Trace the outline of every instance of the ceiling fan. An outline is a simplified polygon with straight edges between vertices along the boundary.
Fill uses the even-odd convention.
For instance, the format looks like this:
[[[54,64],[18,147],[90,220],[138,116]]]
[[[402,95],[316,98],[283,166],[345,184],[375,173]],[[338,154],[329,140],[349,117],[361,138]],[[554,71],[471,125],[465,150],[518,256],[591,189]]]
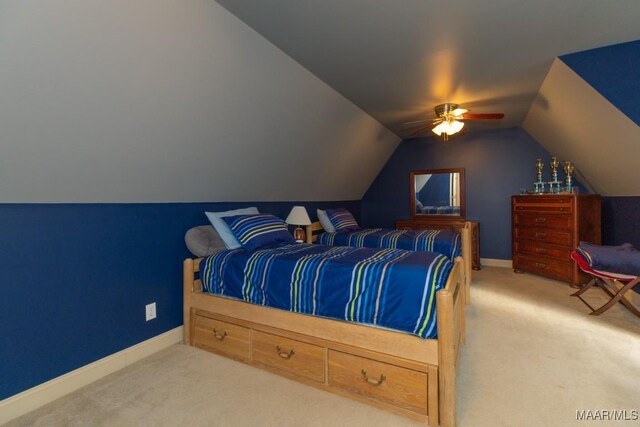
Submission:
[[[429,130],[442,137],[444,141],[448,141],[449,136],[459,132],[464,126],[464,121],[473,120],[495,120],[504,118],[504,113],[469,113],[469,109],[459,108],[459,104],[451,103],[445,103],[435,106],[436,118],[414,130],[409,135],[410,139],[423,134]],[[423,123],[424,119],[422,121],[407,123],[407,125],[419,123]]]

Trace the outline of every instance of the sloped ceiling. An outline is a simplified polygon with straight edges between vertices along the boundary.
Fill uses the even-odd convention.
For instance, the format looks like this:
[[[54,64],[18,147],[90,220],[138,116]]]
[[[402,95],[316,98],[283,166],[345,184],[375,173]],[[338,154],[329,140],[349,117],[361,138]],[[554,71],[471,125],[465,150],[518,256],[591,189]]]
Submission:
[[[477,112],[505,112],[507,118],[500,122],[473,122],[469,128],[504,127],[522,124],[554,58],[564,54],[640,38],[640,2],[636,0],[619,0],[612,2],[597,0],[548,0],[526,1],[500,0],[450,0],[445,2],[433,0],[216,0],[222,5],[324,81],[390,129],[402,136],[402,123],[433,117],[434,105],[447,101],[456,102]]]
[[[212,0],[66,0],[6,0],[0,7],[0,202],[122,202],[359,200],[399,142],[398,137]]]
[[[583,176],[583,181],[597,192],[606,196],[640,196],[640,168],[637,163],[640,159],[640,127],[632,120],[578,75],[561,60],[556,58],[523,125],[525,129],[548,151],[562,160],[571,160],[579,173]],[[637,75],[630,77],[637,79]]]
[[[44,0],[6,0],[0,5],[0,202],[126,202],[360,199],[399,141],[399,124],[432,116],[433,105],[446,101],[458,102],[478,112],[502,111],[508,115],[504,122],[475,124],[475,128],[521,125],[555,56],[640,38],[640,2],[633,0],[462,1],[408,0],[218,0],[225,8],[212,0],[111,0],[69,0],[61,3]]]

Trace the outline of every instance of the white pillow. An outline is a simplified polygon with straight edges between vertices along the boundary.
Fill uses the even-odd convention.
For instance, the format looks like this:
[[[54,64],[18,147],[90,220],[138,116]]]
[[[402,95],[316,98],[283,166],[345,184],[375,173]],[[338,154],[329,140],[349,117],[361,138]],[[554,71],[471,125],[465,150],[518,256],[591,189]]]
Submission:
[[[239,209],[221,212],[205,212],[207,217],[223,241],[227,249],[236,249],[241,247],[241,245],[235,237],[226,223],[219,218],[240,215],[260,214],[256,207],[249,207],[247,208]]]
[[[335,232],[335,228],[332,224],[328,217],[328,216],[324,210],[317,209],[317,215],[320,222],[322,226],[326,232]]]

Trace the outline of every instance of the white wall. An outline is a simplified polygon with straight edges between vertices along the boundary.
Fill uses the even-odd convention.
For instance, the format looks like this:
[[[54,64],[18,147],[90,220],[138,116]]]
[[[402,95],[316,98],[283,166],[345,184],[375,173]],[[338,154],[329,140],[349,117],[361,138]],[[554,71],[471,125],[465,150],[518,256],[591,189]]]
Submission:
[[[397,145],[398,138],[212,0],[4,0],[0,8],[0,202],[125,202],[360,199]]]
[[[532,136],[550,153],[557,156],[562,161],[571,160],[593,190],[605,196],[640,196],[640,168],[637,163],[640,158],[640,128],[630,119],[578,75],[560,59],[555,60],[523,124],[526,131]],[[550,173],[547,165],[544,170],[547,177]]]

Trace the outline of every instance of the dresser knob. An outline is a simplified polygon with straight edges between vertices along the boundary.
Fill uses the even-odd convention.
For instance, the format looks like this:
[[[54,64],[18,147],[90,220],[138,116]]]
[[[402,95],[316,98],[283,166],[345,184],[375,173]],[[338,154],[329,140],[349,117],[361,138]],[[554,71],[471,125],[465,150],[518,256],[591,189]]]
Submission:
[[[539,238],[544,239],[546,237],[546,233],[536,232],[535,235],[536,238]]]

